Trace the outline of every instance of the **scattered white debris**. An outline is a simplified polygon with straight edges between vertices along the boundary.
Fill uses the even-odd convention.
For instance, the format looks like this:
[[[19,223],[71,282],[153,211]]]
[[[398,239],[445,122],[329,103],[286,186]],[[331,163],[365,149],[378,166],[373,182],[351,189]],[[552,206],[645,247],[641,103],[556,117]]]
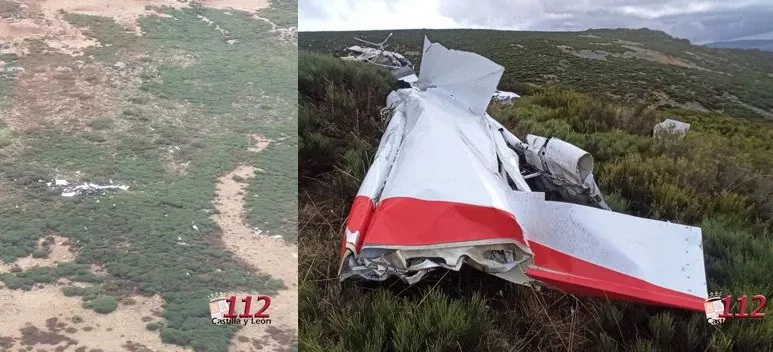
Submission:
[[[662,122],[655,125],[653,131],[653,136],[657,138],[662,138],[668,135],[672,135],[678,138],[683,138],[686,134],[690,128],[690,124],[686,123],[676,120],[671,119],[667,119]]]
[[[491,98],[495,99],[500,102],[505,103],[511,103],[513,99],[514,100],[520,98],[520,95],[517,94],[513,92],[503,91],[496,90]]]
[[[4,70],[6,70],[6,72],[12,73],[16,72],[20,73],[25,72],[25,69],[22,67],[8,67]]]
[[[52,184],[52,183],[56,186],[66,186],[68,185],[68,181],[61,179],[56,179],[52,181],[54,182],[49,182],[46,184],[50,187]]]
[[[213,21],[201,15],[197,15],[197,18],[203,22],[207,23],[207,25],[209,25],[213,24]]]
[[[126,63],[122,62],[123,61],[119,61],[114,64],[114,68],[119,69],[124,69],[126,67]]]
[[[182,241],[182,237],[180,236],[178,236],[178,241]]]
[[[280,235],[275,235],[273,236],[272,237],[272,238],[277,239],[282,239],[282,236]]]
[[[61,73],[67,73],[72,72],[72,69],[68,67],[60,66],[56,68],[55,71]]]
[[[192,227],[194,230],[199,231],[199,228],[194,224],[193,223]]]
[[[102,185],[91,183],[84,183],[80,185],[72,187],[66,187],[70,184],[65,180],[54,180],[46,184],[55,189],[61,189],[61,196],[66,197],[73,197],[77,195],[105,195],[107,190],[121,190],[126,191],[130,187],[123,185]]]

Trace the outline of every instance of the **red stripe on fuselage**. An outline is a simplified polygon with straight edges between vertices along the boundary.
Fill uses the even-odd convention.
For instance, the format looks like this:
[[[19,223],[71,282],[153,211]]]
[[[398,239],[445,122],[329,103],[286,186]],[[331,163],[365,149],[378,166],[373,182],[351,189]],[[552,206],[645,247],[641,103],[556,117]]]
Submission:
[[[681,308],[704,312],[704,298],[699,297],[655,285],[647,281],[628,275],[585,261],[529,240],[529,246],[534,254],[533,265],[526,271],[527,275],[548,285],[566,292],[583,296],[593,296],[636,301],[645,303]]]
[[[368,229],[374,209],[373,201],[369,197],[359,195],[355,197],[352,205],[345,225],[348,230],[352,232],[359,232],[359,236],[356,243],[354,244],[358,254],[359,252],[364,238]],[[346,249],[346,232],[342,236],[341,255],[344,256]]]
[[[496,208],[444,201],[431,201],[407,197],[395,197],[386,199],[379,203],[372,217],[363,245],[372,246],[386,245],[391,246],[419,246],[488,240],[500,240],[505,239],[517,241],[521,245],[525,245],[522,229],[512,214]]]

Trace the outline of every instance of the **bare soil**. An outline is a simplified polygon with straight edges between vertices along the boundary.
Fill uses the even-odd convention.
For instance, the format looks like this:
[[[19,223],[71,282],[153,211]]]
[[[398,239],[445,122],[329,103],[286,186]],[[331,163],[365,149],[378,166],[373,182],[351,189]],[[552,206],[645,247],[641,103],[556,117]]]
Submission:
[[[18,259],[11,263],[2,263],[0,260],[0,274],[10,272],[15,268],[18,270],[26,270],[33,267],[54,267],[59,263],[72,261],[77,255],[76,251],[70,247],[69,239],[62,236],[56,235],[52,237],[54,241],[45,248],[44,245],[45,238],[41,238],[38,242],[38,249],[47,249],[48,255],[46,258],[35,258],[31,255]]]
[[[258,234],[244,224],[244,184],[234,180],[234,175],[247,179],[255,176],[256,166],[241,165],[220,178],[216,188],[217,196],[214,204],[219,213],[213,216],[214,221],[222,228],[222,240],[227,249],[252,267],[255,274],[263,273],[283,281],[286,288],[273,297],[269,311],[272,325],[247,325],[231,340],[231,351],[286,351],[289,347],[289,340],[286,335],[292,336],[296,334],[298,314],[297,305],[298,296],[297,267],[297,247],[282,240]],[[264,138],[257,135],[255,152],[259,152],[266,148],[270,142]],[[249,295],[256,296],[260,293],[239,293],[240,296]],[[256,347],[254,341],[259,341],[260,348]]]
[[[268,0],[200,0],[199,2],[205,7],[209,7],[221,9],[230,9],[249,12],[254,12],[261,9],[267,8],[271,5]]]
[[[163,344],[157,331],[148,331],[145,326],[150,322],[164,322],[154,314],[160,311],[164,301],[158,296],[148,297],[132,297],[134,304],[120,304],[116,310],[108,314],[100,314],[82,307],[82,299],[76,296],[67,297],[62,294],[61,285],[49,285],[42,288],[35,288],[30,291],[0,289],[0,305],[5,308],[8,319],[0,320],[0,347],[4,350],[14,351],[21,348],[32,347],[34,351],[75,351],[79,348],[86,347],[82,351],[98,349],[105,351],[125,351],[127,346],[141,345],[153,351],[165,352],[192,351],[175,345]]]

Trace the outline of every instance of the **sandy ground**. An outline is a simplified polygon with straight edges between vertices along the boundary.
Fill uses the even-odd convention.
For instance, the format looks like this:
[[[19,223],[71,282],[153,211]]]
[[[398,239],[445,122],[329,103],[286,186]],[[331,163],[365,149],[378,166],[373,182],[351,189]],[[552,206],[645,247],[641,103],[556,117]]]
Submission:
[[[9,43],[9,48],[0,50],[0,53],[15,53],[22,56],[29,52],[27,39],[43,39],[49,46],[67,54],[75,56],[82,55],[82,50],[88,47],[101,44],[91,38],[84,36],[80,29],[73,26],[64,20],[61,12],[110,17],[128,31],[132,31],[137,35],[143,35],[137,23],[139,17],[149,15],[166,16],[152,9],[160,7],[185,8],[189,6],[190,1],[168,0],[125,0],[117,1],[95,0],[17,0],[21,5],[25,14],[24,19],[0,18],[0,43]],[[202,6],[223,9],[229,9],[252,12],[269,7],[269,0],[200,0]]]
[[[251,135],[250,137],[254,143],[254,145],[249,148],[249,151],[254,152],[260,152],[266,148],[268,147],[268,146],[272,141],[262,136],[258,135]]]
[[[221,9],[230,9],[242,11],[253,12],[264,8],[268,8],[270,4],[268,0],[199,0],[203,7],[209,7]]]
[[[67,297],[62,292],[62,287],[73,284],[63,279],[55,284],[35,286],[31,291],[15,290],[0,288],[0,306],[4,307],[9,318],[0,320],[0,350],[7,351],[31,347],[36,351],[88,351],[94,349],[100,349],[104,351],[120,351],[135,348],[144,347],[156,352],[165,351],[191,351],[175,345],[163,344],[158,333],[146,329],[146,324],[154,322],[163,322],[160,311],[164,301],[158,296],[148,297],[135,296],[130,298],[134,304],[120,304],[114,312],[104,315],[82,307],[83,301],[79,296]],[[34,258],[30,256],[17,259],[14,263],[0,263],[0,273],[8,272],[15,266],[23,270],[35,267],[51,267],[59,263],[73,260],[77,254],[72,250],[66,237],[55,235],[49,245],[47,258]],[[104,274],[103,269],[92,265],[92,269],[97,275]],[[38,247],[43,248],[44,238],[39,241]],[[82,287],[87,286],[83,284],[75,284]]]
[[[11,263],[4,263],[0,262],[0,274],[10,272],[13,267],[17,267],[22,270],[26,270],[33,267],[53,267],[57,265],[57,263],[71,261],[75,258],[76,254],[69,246],[69,241],[67,238],[60,236],[53,236],[54,242],[49,245],[48,250],[48,256],[45,258],[35,258],[31,255],[18,259]],[[38,242],[38,248],[43,248],[43,243],[46,238],[41,238]]]
[[[287,288],[272,297],[272,303],[267,313],[269,313],[272,321],[272,325],[248,325],[238,333],[231,342],[231,351],[286,351],[291,337],[296,334],[298,314],[297,302],[298,298],[297,263],[297,247],[282,240],[258,234],[244,224],[244,184],[233,180],[234,175],[246,179],[254,176],[256,167],[242,165],[221,177],[217,186],[217,196],[215,204],[220,213],[212,217],[222,230],[222,239],[227,249],[254,268],[255,273],[265,273],[274,278],[282,280]],[[259,136],[254,151],[258,152],[269,146],[269,141]],[[249,293],[240,293],[241,297]]]
[[[125,351],[130,347],[143,347],[158,352],[192,351],[178,346],[162,343],[158,332],[146,330],[146,324],[154,322],[164,322],[159,316],[163,301],[158,295],[149,298],[136,296],[132,305],[120,303],[117,309],[109,314],[103,315],[82,307],[82,298],[77,296],[67,297],[62,294],[61,285],[48,285],[28,291],[0,289],[0,305],[5,307],[7,318],[0,320],[0,347],[4,351],[13,351],[30,346],[35,351],[88,351],[94,349],[100,349],[104,351]]]

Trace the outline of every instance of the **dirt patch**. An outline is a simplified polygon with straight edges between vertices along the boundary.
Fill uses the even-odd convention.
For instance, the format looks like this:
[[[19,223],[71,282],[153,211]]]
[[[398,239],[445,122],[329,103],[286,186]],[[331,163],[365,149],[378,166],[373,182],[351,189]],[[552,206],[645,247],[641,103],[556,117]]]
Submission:
[[[63,12],[105,17],[110,17],[125,29],[139,35],[143,35],[137,21],[139,17],[151,15],[165,17],[172,17],[155,10],[162,7],[181,8],[189,7],[191,1],[167,0],[143,0],[121,1],[87,0],[18,0],[21,11],[21,15],[7,18],[0,18],[0,43],[6,43],[0,49],[0,53],[14,53],[25,56],[29,51],[29,39],[39,39],[60,52],[79,57],[83,49],[102,44],[84,35],[82,31],[64,20]],[[202,6],[220,9],[229,9],[252,12],[271,6],[268,0],[201,0]]]
[[[114,312],[103,315],[82,307],[81,297],[65,297],[61,291],[61,286],[50,285],[29,291],[0,289],[0,305],[11,311],[9,315],[15,318],[0,320],[0,341],[11,350],[32,346],[33,350],[60,351],[72,351],[78,348],[88,351],[94,349],[101,349],[105,351],[122,351],[127,344],[140,344],[154,351],[191,351],[180,347],[162,343],[157,332],[148,331],[145,326],[148,322],[141,321],[142,317],[153,316],[153,312],[161,308],[163,301],[160,297],[133,297],[135,304],[131,305],[120,304]],[[162,322],[159,317],[152,320]]]
[[[10,272],[15,268],[26,270],[33,267],[53,267],[62,262],[72,261],[77,255],[75,250],[71,249],[69,239],[58,235],[54,235],[49,238],[41,238],[38,242],[38,250],[47,252],[47,257],[43,258],[36,258],[32,254],[26,257],[20,258],[11,263],[0,263],[0,273],[5,273]]]
[[[199,2],[202,6],[220,9],[230,9],[249,12],[254,12],[261,9],[267,8],[271,5],[268,0],[200,0]]]
[[[21,56],[26,55],[30,51],[28,39],[41,39],[50,47],[73,56],[80,56],[84,48],[100,44],[96,40],[87,37],[79,30],[64,20],[62,14],[52,13],[48,16],[32,13],[33,18],[16,19],[6,18],[0,18],[0,42],[7,44],[4,48],[0,49],[0,53],[14,53]]]
[[[218,212],[212,219],[222,228],[222,240],[227,249],[253,267],[255,273],[264,273],[283,281],[286,288],[273,297],[270,309],[273,330],[266,329],[266,325],[248,325],[231,340],[232,349],[249,351],[255,348],[250,341],[255,339],[264,343],[262,351],[284,351],[289,347],[280,336],[271,337],[279,330],[293,337],[297,332],[297,320],[298,316],[297,305],[298,298],[297,287],[297,247],[282,240],[259,235],[244,224],[244,184],[234,180],[254,177],[256,167],[243,165],[221,177],[216,187],[217,195],[215,203]],[[254,150],[259,151],[265,149],[271,141],[260,139]]]
[[[96,16],[111,17],[126,30],[135,32],[136,35],[141,35],[140,29],[137,23],[137,19],[142,16],[153,15],[169,17],[153,10],[153,8],[164,7],[181,8],[188,7],[188,3],[175,0],[143,0],[121,1],[87,0],[45,0],[39,3],[41,10],[45,13],[47,17],[60,11]],[[34,2],[30,0],[26,2]]]
[[[249,151],[258,153],[262,151],[269,146],[269,145],[272,141],[263,136],[254,134],[249,136],[254,143],[249,149]]]
[[[644,48],[639,46],[629,45],[624,45],[621,47],[631,50],[622,54],[622,58],[637,58],[653,62],[669,65],[688,68],[701,68],[698,66],[691,62],[669,55],[662,53],[658,51]]]
[[[629,50],[621,54],[608,52],[601,50],[590,50],[584,49],[580,50],[576,50],[569,46],[563,45],[557,45],[558,48],[565,52],[581,58],[606,61],[608,57],[614,57],[626,59],[640,59],[661,64],[701,70],[708,71],[712,71],[686,60],[654,50],[641,47],[639,43],[632,44],[632,42],[620,42],[627,44],[620,46]]]
[[[8,123],[12,130],[26,132],[48,124],[56,124],[65,129],[67,124],[72,127],[82,127],[86,121],[107,116],[115,116],[120,105],[124,104],[125,94],[136,89],[141,82],[127,69],[122,72],[114,68],[106,68],[102,63],[81,60],[62,54],[49,54],[47,55],[30,55],[25,61],[25,72],[18,75],[15,80],[13,90],[13,98],[9,108],[0,112],[0,117]]]

